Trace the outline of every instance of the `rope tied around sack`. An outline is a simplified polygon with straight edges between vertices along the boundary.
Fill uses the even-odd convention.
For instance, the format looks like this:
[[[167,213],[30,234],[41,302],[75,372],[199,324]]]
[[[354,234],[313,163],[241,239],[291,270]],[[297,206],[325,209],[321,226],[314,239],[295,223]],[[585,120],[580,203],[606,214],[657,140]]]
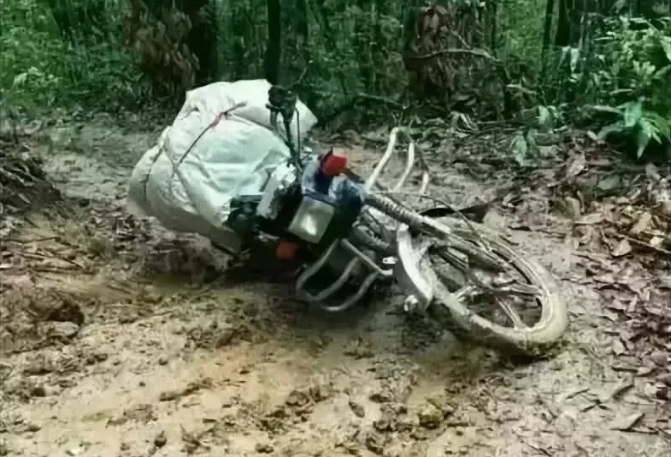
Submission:
[[[193,148],[197,143],[204,135],[208,131],[213,128],[217,126],[220,121],[225,118],[228,118],[233,111],[246,105],[246,102],[241,102],[228,109],[217,114],[211,123],[201,131],[199,135],[196,137],[187,150],[180,158],[176,166],[173,166],[173,178],[176,171],[181,165],[184,159],[189,155]]]

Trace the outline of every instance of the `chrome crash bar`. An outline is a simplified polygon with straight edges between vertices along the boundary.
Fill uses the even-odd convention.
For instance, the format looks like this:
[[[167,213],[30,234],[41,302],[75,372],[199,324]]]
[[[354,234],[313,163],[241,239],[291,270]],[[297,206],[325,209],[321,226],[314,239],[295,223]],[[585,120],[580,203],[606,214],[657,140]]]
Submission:
[[[420,271],[422,254],[413,246],[408,226],[402,223],[397,229],[396,249],[398,258],[384,258],[382,267],[346,239],[337,240],[311,265],[299,276],[296,285],[297,298],[318,306],[330,312],[341,312],[355,305],[363,297],[378,278],[396,277],[402,288],[410,293],[405,302],[427,307],[433,298],[433,279],[430,275],[427,279],[425,270]],[[398,136],[402,132],[409,140],[405,167],[403,173],[391,190],[400,191],[411,173],[416,159],[416,145],[405,128],[396,127],[392,130],[384,155],[364,185],[365,192],[373,192],[373,188],[382,187],[378,182],[380,175],[394,154]],[[352,256],[338,279],[319,293],[313,294],[306,290],[306,283],[318,274],[333,257],[335,253],[344,251]],[[367,269],[368,273],[361,283],[357,291],[335,305],[325,303],[345,286],[355,270],[362,266]],[[428,171],[423,171],[419,194],[425,193],[429,182]],[[376,211],[370,207],[365,211]]]
[[[307,268],[299,277],[296,284],[298,298],[319,306],[329,312],[338,312],[346,310],[357,303],[365,295],[376,280],[381,277],[389,277],[393,274],[391,269],[384,269],[379,266],[347,240],[336,240],[318,260]],[[307,282],[315,276],[329,261],[339,246],[355,256],[348,263],[337,280],[317,294],[310,294],[305,287]],[[325,302],[343,288],[351,277],[353,272],[363,263],[370,271],[360,285],[357,291],[336,305],[329,305]]]

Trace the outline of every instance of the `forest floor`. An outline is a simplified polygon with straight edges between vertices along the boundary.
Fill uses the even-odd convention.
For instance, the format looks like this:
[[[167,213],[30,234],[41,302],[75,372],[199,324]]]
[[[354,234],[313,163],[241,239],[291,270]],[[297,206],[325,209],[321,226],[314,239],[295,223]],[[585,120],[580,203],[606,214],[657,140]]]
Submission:
[[[631,170],[614,180],[607,160],[596,157],[584,140],[568,140],[547,164],[521,175],[502,166],[506,160],[493,154],[510,135],[446,136],[444,125],[428,128],[422,141],[432,170],[434,191],[457,206],[498,195],[485,220],[502,230],[561,279],[572,322],[564,345],[553,357],[522,366],[495,352],[457,341],[436,323],[401,313],[395,297],[343,315],[326,316],[290,299],[290,284],[225,269],[227,264],[200,239],[175,235],[125,214],[125,190],[133,165],[156,140],[159,131],[143,132],[101,120],[56,124],[19,139],[18,151],[40,156],[51,179],[66,198],[18,217],[4,217],[0,231],[0,455],[33,456],[157,457],[187,455],[222,456],[428,456],[668,456],[671,451],[671,282],[664,212],[653,211],[654,170]],[[333,136],[323,141],[348,145],[357,166],[368,167],[381,155],[383,135],[374,133]],[[625,185],[619,197],[598,195],[590,202],[570,197],[589,185],[606,192]]]

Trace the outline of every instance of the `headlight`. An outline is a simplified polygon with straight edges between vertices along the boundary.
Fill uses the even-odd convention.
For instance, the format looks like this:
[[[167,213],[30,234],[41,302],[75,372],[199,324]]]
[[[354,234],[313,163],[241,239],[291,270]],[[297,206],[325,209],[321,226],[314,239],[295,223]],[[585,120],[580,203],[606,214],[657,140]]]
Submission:
[[[334,207],[321,201],[305,196],[302,201],[289,227],[289,231],[300,238],[311,243],[318,243],[321,239],[329,226],[335,211]]]

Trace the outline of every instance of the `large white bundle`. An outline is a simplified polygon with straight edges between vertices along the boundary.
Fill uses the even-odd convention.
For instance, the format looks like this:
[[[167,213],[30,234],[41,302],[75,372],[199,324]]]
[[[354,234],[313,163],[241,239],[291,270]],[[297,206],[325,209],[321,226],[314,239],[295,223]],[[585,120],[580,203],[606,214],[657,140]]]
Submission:
[[[238,196],[259,194],[270,172],[289,158],[290,152],[282,140],[270,130],[269,111],[265,106],[270,85],[264,80],[251,81],[219,82],[187,92],[186,101],[172,125],[163,131],[156,146],[147,151],[135,167],[130,180],[128,206],[136,215],[156,217],[166,228],[179,231],[200,233],[227,247],[235,243],[235,237],[223,226],[230,211],[230,200]],[[300,111],[301,136],[305,136],[316,122],[316,118],[304,104],[298,103],[296,108]],[[235,108],[230,116],[223,117],[216,125],[210,126],[220,114],[231,109],[244,102],[244,107]],[[296,130],[297,124],[294,120],[292,127]]]
[[[234,116],[256,123],[271,130],[270,117],[270,112],[266,106],[268,102],[268,92],[271,86],[268,81],[260,79],[258,80],[240,80],[232,82],[219,82],[191,90],[187,94],[185,103],[177,116],[176,121],[190,113],[194,108],[203,113],[208,113],[213,116],[236,105],[244,105],[235,109]],[[300,135],[303,139],[317,122],[317,118],[299,99],[296,104],[297,115],[293,117],[291,127],[293,138],[297,138],[300,129]],[[278,114],[278,122],[283,129],[282,117]]]

